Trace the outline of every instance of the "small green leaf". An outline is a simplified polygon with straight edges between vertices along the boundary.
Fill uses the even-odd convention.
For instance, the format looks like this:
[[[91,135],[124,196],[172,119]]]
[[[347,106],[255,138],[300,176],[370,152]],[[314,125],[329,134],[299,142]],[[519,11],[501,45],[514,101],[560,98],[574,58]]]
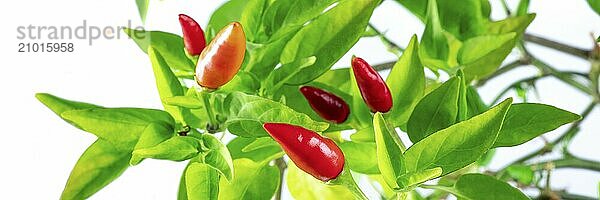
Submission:
[[[283,156],[283,152],[279,145],[272,146],[268,146],[250,151],[245,152],[243,151],[247,146],[251,144],[259,138],[249,138],[237,137],[232,140],[227,144],[227,148],[228,148],[231,155],[234,160],[244,158],[246,158],[258,163],[268,162],[276,158]]]
[[[458,55],[458,62],[465,67],[463,69],[468,83],[471,80],[483,78],[493,74],[512,50],[515,44],[517,35],[514,32],[500,35],[488,35],[475,37],[465,41],[462,46]]]
[[[294,84],[303,84],[315,79],[330,69],[332,65],[336,62],[358,41],[365,30],[371,15],[376,6],[379,4],[380,0],[362,0],[360,1],[342,1],[332,8],[309,23],[297,32],[293,38],[289,41],[283,50],[280,60],[281,63],[292,63],[293,61],[312,56],[316,56],[317,60],[315,64],[304,69],[290,80],[289,83]]]
[[[243,26],[247,41],[252,42],[258,42],[266,40],[266,36],[264,33],[264,29],[262,25],[262,21],[263,15],[269,3],[269,0],[249,0],[244,9],[241,15],[240,21]]]
[[[159,110],[135,108],[92,108],[93,109],[67,111],[61,114],[64,119],[73,123],[78,127],[99,137],[111,143],[120,149],[132,149],[146,129],[152,124],[160,124],[163,126],[174,126],[173,118],[166,112]]]
[[[226,123],[227,125],[227,129],[232,133],[244,137],[265,137],[269,134],[262,128],[262,124],[266,122],[276,122],[285,123],[302,126],[308,129],[319,132],[325,131],[328,127],[327,123],[313,121],[309,116],[302,113],[299,113],[288,107],[278,102],[256,96],[249,95],[238,92],[234,92],[229,95],[225,101],[225,105],[229,105],[229,116]]]
[[[456,196],[460,199],[471,200],[486,200],[492,197],[495,199],[527,200],[529,200],[529,198],[519,190],[513,187],[507,183],[496,179],[490,176],[481,174],[466,174],[461,176],[455,184],[453,188],[442,189],[450,192]]]
[[[183,87],[179,80],[173,73],[164,59],[159,52],[150,45],[147,51],[151,61],[155,77],[156,85],[160,98],[164,99],[177,96],[183,96],[185,92]],[[186,112],[188,110],[174,106],[168,105],[163,103],[164,109],[175,118],[175,120],[180,122],[183,121],[183,112]]]
[[[184,48],[183,38],[175,34],[158,31],[148,31],[124,28],[125,33],[132,39],[133,39],[140,48],[147,54],[149,46],[151,46],[162,55],[168,66],[171,67],[174,73],[177,73],[181,71],[186,72],[194,72],[195,66],[188,58],[186,54]]]
[[[121,175],[128,167],[128,163],[131,156],[130,152],[118,150],[108,142],[101,139],[98,139],[84,152],[77,162],[70,175],[60,199],[87,199]]]
[[[227,1],[214,11],[213,11],[206,28],[206,41],[211,41],[214,36],[224,27],[228,24],[234,21],[240,21],[241,14],[249,1],[247,0],[231,0]]]
[[[340,185],[332,185],[324,183],[303,171],[293,164],[293,162],[288,162],[288,167],[286,179],[287,186],[289,191],[291,195],[294,199],[311,200],[332,199],[354,199],[354,197],[350,191],[344,186]]]
[[[175,136],[174,130],[173,126],[161,124],[162,123],[150,123],[144,130],[137,141],[135,145],[134,150],[148,148],[153,147]],[[137,158],[136,162],[140,163],[143,158]],[[129,163],[135,163],[134,161]]]
[[[185,108],[194,109],[202,109],[203,107],[203,102],[200,100],[192,96],[172,96],[174,97],[170,97],[164,98],[162,100],[163,104],[169,105],[172,106],[177,106]]]
[[[413,190],[420,184],[427,181],[438,177],[442,175],[442,168],[438,167],[436,167],[436,168],[423,170],[423,171],[414,172],[402,175],[397,178],[396,181],[401,191],[409,191]]]
[[[352,142],[349,141],[345,142],[339,143],[339,146],[342,150],[345,156],[346,162],[351,170],[359,173],[366,174],[381,174],[378,167],[377,156],[377,146],[375,143],[367,142]]]
[[[204,163],[205,163],[215,169],[229,181],[233,180],[234,174],[234,170],[233,161],[229,152],[226,146],[218,139],[212,135],[208,134],[202,134],[202,141],[204,145],[208,150],[208,152],[204,153]]]
[[[600,0],[587,0],[588,3],[591,8],[599,15],[600,15]]]
[[[395,130],[387,124],[381,113],[376,113],[373,120],[373,123],[377,148],[377,157],[379,170],[387,184],[393,188],[401,188],[396,182],[396,178],[405,174],[406,172],[406,168],[403,153],[404,146],[399,139]]]
[[[312,20],[322,14],[324,10],[335,2],[340,0],[305,0],[301,1],[291,0],[279,0],[272,3],[267,10],[263,18],[263,24],[265,27],[266,34],[270,36],[279,33],[295,29],[296,27],[304,25],[308,21]]]
[[[579,115],[549,105],[530,103],[514,104],[508,112],[503,126],[493,147],[506,147],[519,145],[524,143],[547,132],[551,131],[565,124],[573,122],[582,119]]]
[[[511,105],[512,99],[507,99],[498,105],[485,112],[470,119],[460,122],[440,131],[434,133],[411,146],[404,154],[407,168],[407,172],[415,172],[441,167],[443,171],[442,176],[460,169],[476,161],[486,152],[491,148],[499,132],[507,112]]]
[[[278,189],[280,177],[279,169],[275,166],[266,165],[261,163],[256,163],[248,159],[235,159],[234,163],[236,174],[235,178],[229,183],[223,180],[221,180],[219,184],[220,188],[219,195],[219,200],[236,200],[243,199],[270,200]]]
[[[484,103],[479,94],[475,88],[471,86],[470,85],[467,89],[466,97],[467,101],[467,114],[468,118],[470,118],[474,116],[482,113],[486,111],[489,107]]]
[[[258,138],[254,141],[242,149],[242,152],[249,152],[257,150],[263,148],[273,146],[277,146],[278,144],[270,137],[261,137],[263,138]]]
[[[201,141],[193,137],[185,137],[175,136],[155,146],[147,148],[137,149],[133,151],[133,155],[131,163],[133,165],[137,165],[142,158],[148,158],[168,160],[177,161],[181,161],[190,159],[198,155],[200,151],[201,145],[200,143]]]
[[[417,37],[413,36],[409,44],[398,61],[396,63],[392,69],[386,80],[392,94],[393,104],[394,104],[391,110],[386,115],[392,125],[398,126],[406,124],[414,108],[423,95],[425,86],[425,80],[424,69],[418,56],[418,45]]]
[[[530,166],[522,165],[512,165],[508,167],[506,172],[507,172],[509,176],[521,183],[526,185],[530,185],[533,181],[534,177],[534,172],[531,168]]]
[[[214,200],[218,199],[220,190],[219,179],[219,173],[213,168],[208,165],[203,163],[193,162],[188,165],[184,171],[185,175],[185,185],[187,193],[186,195],[188,199],[193,200]]]
[[[100,108],[100,106],[92,104],[81,102],[73,101],[65,99],[46,93],[37,93],[35,96],[38,100],[50,109],[56,114],[60,116],[63,113],[67,111],[76,110],[80,110],[92,108]]]
[[[149,2],[149,0],[136,0],[136,3],[139,13],[142,23],[145,23],[146,18],[148,10]]]
[[[458,100],[457,101],[458,109],[456,122],[465,121],[468,117],[468,112],[467,91],[467,86],[470,85],[466,82],[465,77],[463,70],[459,69],[456,74],[457,77],[460,77],[459,90]]]
[[[415,143],[435,132],[445,128],[455,123],[458,113],[458,99],[461,79],[458,77],[453,77],[421,99],[413,111],[407,123],[407,130],[410,140]]]
[[[436,0],[430,0],[427,4],[427,12],[425,28],[423,34],[420,45],[419,51],[419,55],[422,60],[423,64],[434,71],[437,71],[437,69],[445,69],[449,67],[447,63],[449,51],[450,51],[449,42],[447,38],[444,34],[444,31],[441,26],[440,17],[438,13],[438,8]]]
[[[226,84],[222,86],[219,90],[221,92],[232,92],[236,91],[243,92],[249,94],[256,94],[258,91],[260,87],[260,81],[251,73],[243,71],[239,71],[233,78],[233,79]]]
[[[487,29],[486,33],[496,35],[500,34],[504,34],[514,32],[519,36],[523,34],[529,25],[535,18],[537,14],[527,14],[525,15],[507,18],[503,20],[489,23],[487,25]],[[527,1],[529,0],[524,0]]]
[[[352,134],[350,137],[352,141],[357,142],[363,142],[374,143],[375,141],[375,136],[374,129],[372,126],[372,125],[365,128],[362,128],[356,131],[356,133]]]

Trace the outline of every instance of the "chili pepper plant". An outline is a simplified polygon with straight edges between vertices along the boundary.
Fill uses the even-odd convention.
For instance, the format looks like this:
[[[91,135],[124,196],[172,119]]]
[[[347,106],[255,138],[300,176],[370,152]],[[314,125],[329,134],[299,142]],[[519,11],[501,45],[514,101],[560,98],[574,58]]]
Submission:
[[[600,47],[590,50],[576,48],[526,33],[527,28],[537,15],[528,12],[529,0],[521,0],[517,9],[503,7],[507,14],[506,19],[490,20],[490,3],[484,0],[465,0],[460,2],[445,0],[396,0],[426,25],[419,37],[413,36],[408,44],[396,44],[368,22],[382,0],[230,0],[215,11],[207,25],[202,26],[188,15],[173,16],[173,23],[181,22],[182,34],[128,29],[124,30],[149,58],[156,80],[156,87],[164,107],[160,110],[144,108],[116,108],[69,100],[44,93],[35,96],[68,124],[97,136],[97,140],[80,156],[67,181],[61,199],[85,199],[100,191],[127,170],[150,158],[188,163],[182,174],[176,199],[280,199],[284,188],[296,199],[367,199],[363,191],[368,185],[357,185],[358,180],[371,182],[381,199],[442,199],[453,196],[463,199],[523,199],[589,198],[561,191],[546,185],[554,168],[577,168],[600,171],[600,163],[571,155],[566,147],[579,130],[580,123],[599,102],[598,75],[600,71]],[[583,113],[578,114],[549,105],[527,102],[524,94],[506,98],[506,93],[514,89],[523,94],[535,87],[536,80],[553,77],[589,95],[592,102]],[[517,146],[567,124],[572,127],[557,139],[529,155],[517,155],[518,160],[501,169],[491,171],[486,167],[496,148]],[[529,53],[526,43],[535,43],[588,60],[592,67],[589,73],[572,73],[558,70]],[[534,66],[541,74],[515,83],[490,102],[484,102],[477,90],[488,81],[516,67]],[[396,61],[371,65],[368,57],[356,55],[350,60],[341,59],[360,39],[378,36],[388,50],[398,56]],[[563,156],[553,160],[532,161],[550,151],[561,152]],[[511,51],[522,58],[515,61],[506,60]],[[345,68],[331,68],[336,63],[344,63]],[[598,10],[598,1],[588,0]],[[379,72],[390,69],[384,78]]]

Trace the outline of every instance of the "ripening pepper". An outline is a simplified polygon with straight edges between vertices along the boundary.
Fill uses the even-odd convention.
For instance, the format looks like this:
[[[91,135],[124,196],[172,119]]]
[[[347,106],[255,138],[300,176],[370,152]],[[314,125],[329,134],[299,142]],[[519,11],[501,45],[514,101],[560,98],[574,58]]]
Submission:
[[[337,178],[343,170],[344,164],[344,156],[340,148],[332,140],[321,136],[315,132],[299,126],[281,123],[266,123],[262,126],[272,137],[276,141],[280,144],[285,152],[290,158],[299,168],[318,179],[325,182]]]
[[[197,66],[196,67],[196,81],[201,86],[208,89],[216,89],[230,81],[239,70],[243,61],[246,47],[246,39],[241,24],[237,22],[232,22],[221,30],[204,50],[199,57]]]
[[[348,118],[350,110],[348,105],[343,99],[339,97],[334,94],[316,87],[308,86],[304,86],[299,89],[303,95],[307,100],[309,104],[316,113],[323,118],[334,123],[343,123]]]
[[[378,112],[385,113],[389,111],[393,105],[391,93],[388,87],[385,82],[382,78],[366,61],[361,58],[353,56],[351,63],[354,75],[362,97],[366,104],[371,110],[373,112]]]
[[[206,46],[206,41],[205,37],[204,32],[199,24],[192,18],[184,14],[179,14],[179,21],[181,25],[183,34],[183,38],[185,47],[188,53],[193,56],[199,56],[203,50]]]

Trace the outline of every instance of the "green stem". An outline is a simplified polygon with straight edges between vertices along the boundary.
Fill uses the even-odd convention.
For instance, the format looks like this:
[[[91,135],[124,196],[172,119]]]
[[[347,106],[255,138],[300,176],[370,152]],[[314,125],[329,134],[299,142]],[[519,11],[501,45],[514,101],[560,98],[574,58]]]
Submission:
[[[516,60],[500,68],[495,72],[491,75],[478,81],[477,84],[478,86],[482,86],[488,81],[499,76],[516,68],[527,65],[529,63],[522,60]]]
[[[382,71],[390,69],[392,69],[396,62],[397,61],[390,61],[392,62],[388,62],[375,65],[371,66],[377,71]]]
[[[568,168],[583,169],[600,172],[600,162],[589,160],[584,159],[573,156],[569,156],[564,158],[542,162],[534,164],[528,165],[532,168],[531,169],[536,171],[543,170],[548,166],[552,168]]]
[[[526,33],[525,33],[523,37],[525,41],[533,43],[553,49],[584,59],[588,59],[590,52],[589,50],[586,50],[575,47],[565,44],[561,43],[541,37]]]
[[[397,55],[397,56],[401,55],[401,54],[405,49],[401,47],[392,41],[388,38],[379,30],[369,23],[368,27],[369,26],[374,32],[376,32],[379,37],[384,45],[385,45],[388,51]]]
[[[343,171],[339,174],[337,178],[327,183],[328,184],[345,186],[353,195],[357,200],[369,200],[359,187],[354,180],[350,171],[348,168],[344,167]]]
[[[280,172],[280,182],[278,188],[278,190],[275,197],[275,200],[281,200],[283,185],[284,175],[286,168],[287,170],[287,165],[282,157],[275,159],[275,164],[278,168]]]
[[[202,100],[203,98],[204,105],[209,121],[206,129],[209,133],[214,134],[218,129],[218,125],[219,127],[217,120],[210,102],[210,91],[205,90],[203,89],[200,93]]]
[[[531,64],[537,67],[545,74],[550,74],[565,83],[580,90],[581,91],[587,94],[592,94],[592,92],[590,88],[576,81],[570,77],[570,75],[564,73],[557,70],[545,63],[537,59],[533,59]]]

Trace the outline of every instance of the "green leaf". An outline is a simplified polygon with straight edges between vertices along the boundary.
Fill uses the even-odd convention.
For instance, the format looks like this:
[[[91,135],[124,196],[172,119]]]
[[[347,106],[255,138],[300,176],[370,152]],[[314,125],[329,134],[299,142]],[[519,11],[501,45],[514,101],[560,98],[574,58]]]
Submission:
[[[313,66],[317,58],[314,56],[309,56],[311,57],[304,58],[296,61],[292,63],[287,63],[276,69],[271,73],[267,79],[267,83],[265,87],[273,91],[277,90],[291,79],[297,75],[301,70],[307,67]]]
[[[185,179],[187,170],[188,169],[191,163],[189,161],[181,176],[178,191],[177,200],[188,200],[187,192],[186,177]]]
[[[250,138],[236,137],[227,144],[227,148],[228,148],[231,155],[234,160],[244,158],[246,158],[258,163],[268,162],[276,158],[280,157],[284,154],[279,145],[273,146],[268,146],[250,151],[243,151],[247,146],[251,144],[259,138]]]
[[[252,42],[257,42],[264,41],[266,38],[262,24],[262,18],[265,11],[269,3],[269,0],[249,0],[244,9],[241,15],[240,21],[243,26],[245,35],[246,35],[247,41]]]
[[[503,20],[494,22],[487,24],[487,29],[486,33],[495,35],[500,34],[504,34],[514,32],[519,36],[523,34],[529,25],[535,18],[537,14],[525,14],[527,15],[518,16],[507,18]]]
[[[295,29],[296,27],[304,25],[307,22],[319,16],[327,7],[331,6],[334,2],[338,2],[340,0],[306,0],[302,1],[290,0],[279,0],[270,5],[265,14],[263,20],[263,24],[265,27],[266,34],[270,36],[280,32],[284,32]]]
[[[480,0],[463,0],[459,2],[451,0],[439,0],[437,1],[439,12],[439,18],[443,29],[451,33],[462,41],[468,38],[478,35],[484,31],[484,24],[489,21],[484,15],[484,7],[487,5]]]
[[[504,120],[506,114],[511,105],[512,99],[507,99],[498,105],[483,113],[472,118],[453,125],[440,131],[434,133],[411,146],[404,154],[407,168],[407,172],[415,172],[441,167],[443,171],[442,176],[460,169],[476,161],[486,152],[491,148],[496,138]]]
[[[491,198],[496,199],[527,200],[530,199],[519,190],[513,187],[507,183],[496,179],[490,176],[481,174],[466,174],[461,176],[455,184],[453,188],[451,188],[440,186],[439,190],[440,189],[450,192],[456,196],[460,199],[471,200],[486,200]]]
[[[373,123],[377,148],[377,157],[379,169],[384,179],[389,186],[393,188],[398,188],[400,187],[396,182],[396,178],[405,174],[406,172],[406,168],[403,153],[404,146],[399,139],[395,130],[387,124],[382,114],[378,112],[374,115]]]
[[[83,153],[72,170],[66,185],[60,199],[86,199],[107,185],[121,175],[127,168],[131,156],[130,152],[118,150],[108,142],[101,139],[98,139]]]
[[[164,59],[158,51],[151,45],[148,49],[148,55],[150,58],[155,77],[156,85],[160,98],[163,99],[169,98],[177,96],[183,96],[185,92],[183,87],[179,80],[173,73]],[[168,105],[163,102],[164,109],[175,118],[175,120],[180,122],[183,121],[183,112],[188,112],[186,109],[175,106]]]
[[[236,91],[243,92],[249,94],[256,94],[260,88],[260,81],[251,73],[243,71],[239,71],[234,77],[233,79],[226,84],[222,86],[219,90],[221,92],[232,92]]]
[[[503,126],[493,147],[506,147],[519,145],[524,143],[547,132],[551,131],[565,124],[573,122],[582,119],[579,115],[549,105],[530,103],[514,104],[508,112]]]
[[[587,0],[587,1],[589,5],[596,13],[600,15],[600,0]]]
[[[266,122],[274,122],[285,123],[302,126],[308,129],[318,132],[322,132],[328,128],[328,123],[318,122],[313,120],[308,116],[302,113],[299,113],[288,107],[278,102],[267,99],[261,97],[244,94],[239,92],[235,92],[230,94],[225,101],[225,105],[229,105],[229,117],[226,122],[227,128],[231,133],[244,137],[265,137],[269,134],[262,128],[262,124]]]
[[[432,1],[428,1],[427,8],[427,15],[425,27],[421,41],[421,46],[419,49],[419,55],[424,65],[436,72],[437,69],[444,69],[448,68],[447,60],[450,49],[449,42],[445,35],[441,25],[440,18],[438,12],[438,8],[437,4],[435,0],[430,0]]]
[[[372,0],[350,1],[346,0],[339,3],[334,7],[315,19],[298,31],[292,39],[287,44],[283,50],[280,60],[281,63],[292,63],[293,61],[315,55],[318,58],[315,64],[302,70],[299,74],[291,79],[289,83],[294,84],[302,84],[313,80],[328,70],[336,62],[358,41],[365,30],[371,15],[375,7],[379,4],[380,0]]]
[[[508,167],[507,168],[506,172],[507,172],[509,176],[521,183],[526,185],[530,185],[533,181],[534,177],[534,172],[531,168],[530,166],[522,165],[512,165]]]
[[[172,125],[168,125],[160,123],[150,123],[144,130],[137,141],[135,145],[134,150],[148,148],[153,147],[175,136],[174,129]],[[138,162],[142,161],[140,159]]]
[[[490,35],[475,37],[464,42],[458,56],[459,63],[465,67],[463,69],[468,83],[471,80],[483,78],[493,74],[514,47],[516,40],[516,34],[514,33],[510,33],[499,35]]]
[[[136,0],[136,3],[142,23],[145,23],[146,18],[148,10],[149,2],[149,0]]]
[[[203,134],[202,137],[203,146],[209,150],[205,153],[203,162],[215,169],[229,181],[233,180],[234,174],[234,170],[233,161],[229,152],[227,148],[219,139],[212,135],[208,134]]]
[[[400,176],[395,180],[402,192],[403,191],[409,191],[413,190],[420,184],[429,180],[435,179],[436,178],[442,175],[443,170],[439,167],[435,167],[437,168],[423,170],[423,171],[414,172],[406,174]]]
[[[425,80],[424,69],[418,56],[418,45],[417,37],[413,36],[408,46],[392,69],[386,80],[392,94],[393,104],[394,104],[391,110],[386,115],[392,125],[397,126],[406,124],[414,108],[423,95],[425,86]]]
[[[421,99],[413,111],[407,123],[407,130],[410,140],[415,143],[435,132],[454,124],[457,118],[458,110],[458,103],[459,91],[461,79],[458,77],[453,77]]]
[[[218,199],[220,190],[219,179],[219,173],[213,168],[208,165],[203,163],[194,162],[189,164],[186,168],[184,172],[185,176],[185,185],[187,193],[186,195],[188,200],[214,200]]]
[[[465,121],[468,117],[468,110],[467,93],[467,89],[468,83],[466,83],[465,76],[463,70],[459,69],[456,74],[457,77],[460,77],[459,90],[458,100],[457,101],[458,109],[456,122]]]
[[[417,17],[422,21],[426,21],[427,17],[428,0],[394,0],[405,7]]]
[[[467,103],[467,114],[468,118],[470,118],[474,116],[482,113],[486,111],[489,107],[484,103],[479,94],[475,88],[471,86],[470,85],[467,89],[466,95]]]
[[[259,200],[270,200],[278,189],[280,177],[279,169],[275,166],[266,165],[254,162],[248,159],[235,159],[234,163],[236,175],[232,182],[228,183],[223,180],[220,181],[219,199],[222,200],[254,199]]]
[[[363,142],[374,143],[375,141],[375,135],[373,126],[372,125],[365,128],[362,128],[356,131],[356,133],[352,134],[350,137],[352,141],[359,142]]]
[[[344,186],[340,185],[332,185],[324,183],[301,170],[291,162],[288,162],[288,167],[286,179],[287,186],[289,191],[291,195],[294,199],[311,200],[332,199],[354,199],[354,197],[350,191]]]
[[[243,152],[249,152],[257,150],[263,148],[272,147],[270,146],[275,146],[280,145],[274,141],[271,137],[263,137],[261,138],[257,138],[254,141],[243,148],[242,149]]]
[[[183,72],[194,72],[195,66],[188,58],[186,54],[184,48],[183,38],[175,34],[158,31],[148,31],[124,28],[125,33],[132,39],[133,39],[140,48],[147,54],[149,46],[151,46],[162,55],[168,66],[171,67],[174,73]]]
[[[163,104],[169,105],[172,106],[177,106],[185,108],[194,109],[203,109],[203,102],[200,100],[192,96],[172,96],[174,97],[169,97],[162,99]]]
[[[349,141],[345,142],[339,143],[339,146],[342,150],[345,156],[346,162],[351,170],[359,173],[366,174],[381,174],[378,167],[377,156],[377,146],[375,143],[367,142],[362,143],[356,142],[352,142]]]
[[[168,160],[177,161],[181,161],[190,159],[196,156],[200,153],[201,147],[201,141],[193,137],[175,136],[155,146],[147,148],[137,149],[133,151],[133,155],[131,163],[133,165],[137,165],[142,158],[148,158]]]
[[[153,124],[159,124],[162,126],[173,126],[174,122],[170,115],[163,111],[159,110],[135,108],[91,108],[93,109],[77,110],[68,111],[61,114],[64,119],[71,122],[85,131],[92,133],[101,138],[111,143],[120,149],[126,149],[131,150],[138,141],[142,134],[148,129],[157,128],[149,126]]]
[[[37,93],[35,96],[37,99],[56,114],[60,116],[63,113],[67,111],[75,110],[79,110],[93,108],[100,108],[100,106],[88,103],[73,101],[65,99],[46,93]]]
[[[350,75],[351,91],[352,100],[350,105],[350,110],[351,110],[349,118],[355,120],[358,126],[362,128],[369,127],[372,123],[372,119],[371,112],[362,98],[362,95],[358,86],[356,79],[352,70],[347,70]],[[375,137],[370,137],[373,138]]]
[[[236,21],[240,21],[241,14],[249,1],[247,0],[231,0],[226,2],[214,11],[213,11],[207,26],[205,30],[206,30],[206,41],[211,41],[214,36],[224,27],[231,22]]]

